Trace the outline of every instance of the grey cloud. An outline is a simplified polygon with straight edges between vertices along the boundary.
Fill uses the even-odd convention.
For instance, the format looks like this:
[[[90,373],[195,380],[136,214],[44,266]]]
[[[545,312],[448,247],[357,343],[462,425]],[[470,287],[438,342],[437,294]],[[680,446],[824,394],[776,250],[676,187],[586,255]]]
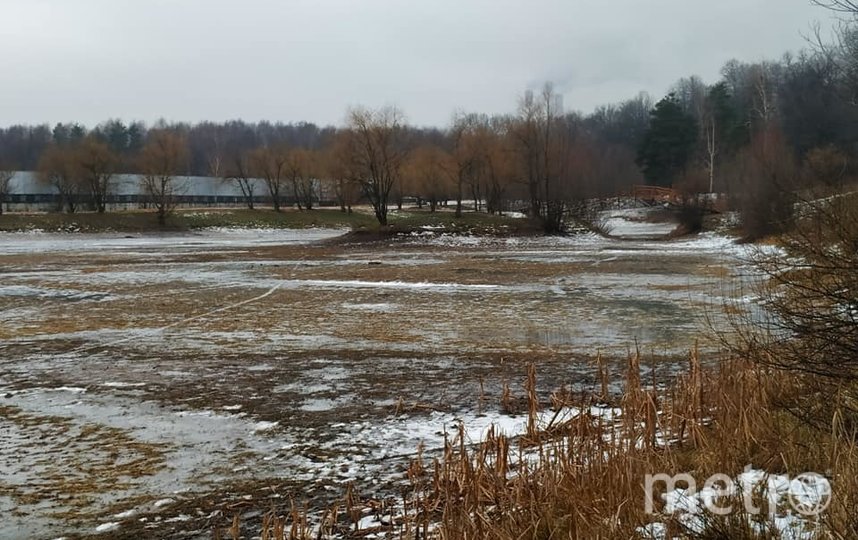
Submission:
[[[339,123],[348,105],[398,103],[414,123],[443,125],[456,108],[488,113],[511,112],[521,91],[552,79],[563,92],[567,108],[588,111],[601,104],[631,97],[642,89],[660,96],[678,78],[694,74],[712,82],[724,62],[734,57],[749,60],[773,58],[805,46],[801,34],[813,20],[825,20],[829,15],[806,0],[565,0],[281,0],[1,0],[0,15],[7,22],[0,30],[0,124],[73,121],[91,124],[112,117],[152,121],[160,117],[191,121],[237,118]]]

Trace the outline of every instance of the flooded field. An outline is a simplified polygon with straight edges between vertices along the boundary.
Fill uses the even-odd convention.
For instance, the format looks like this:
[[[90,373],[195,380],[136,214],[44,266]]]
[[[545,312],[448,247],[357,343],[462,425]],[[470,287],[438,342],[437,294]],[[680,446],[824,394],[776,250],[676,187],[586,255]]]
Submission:
[[[288,501],[324,505],[354,482],[364,493],[392,491],[421,443],[430,452],[443,446],[443,434],[463,421],[474,439],[495,423],[510,435],[521,431],[526,419],[501,413],[500,392],[505,381],[518,392],[528,363],[535,362],[545,395],[563,385],[576,392],[597,386],[593,357],[601,350],[619,374],[625,354],[639,342],[648,367],[664,378],[682,366],[682,358],[704,330],[706,317],[718,319],[724,287],[740,268],[741,249],[714,233],[681,240],[606,239],[588,235],[566,238],[490,238],[437,235],[431,230],[384,242],[354,243],[336,240],[344,231],[222,231],[160,236],[13,234],[0,236],[0,512],[0,537],[211,538],[212,527],[225,525],[236,512],[252,517]]]

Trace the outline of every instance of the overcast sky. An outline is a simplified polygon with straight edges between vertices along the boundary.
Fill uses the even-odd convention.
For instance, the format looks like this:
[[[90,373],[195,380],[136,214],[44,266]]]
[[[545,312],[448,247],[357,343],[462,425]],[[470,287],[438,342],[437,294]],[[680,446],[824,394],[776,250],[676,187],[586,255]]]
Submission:
[[[0,124],[79,121],[91,126],[110,117],[151,122],[159,118],[188,121],[233,119],[341,123],[348,105],[399,105],[415,125],[446,125],[455,109],[489,113],[510,112],[523,91],[551,79],[563,94],[566,108],[588,112],[598,105],[625,99],[644,89],[659,98],[679,77],[697,74],[709,83],[717,79],[720,68],[730,58],[754,61],[801,49],[812,20],[831,25],[828,13],[801,0],[0,0]]]

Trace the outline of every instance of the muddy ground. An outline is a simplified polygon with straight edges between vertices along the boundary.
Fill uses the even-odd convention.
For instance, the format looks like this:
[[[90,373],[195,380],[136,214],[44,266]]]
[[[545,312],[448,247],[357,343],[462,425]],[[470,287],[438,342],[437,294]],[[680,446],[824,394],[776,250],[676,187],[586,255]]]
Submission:
[[[0,537],[207,538],[239,512],[251,523],[257,514],[298,501],[322,508],[353,482],[366,494],[395,493],[406,464],[422,442],[430,452],[443,444],[443,433],[463,420],[475,438],[493,422],[514,433],[525,420],[501,412],[499,395],[505,381],[519,392],[528,362],[536,364],[543,395],[563,386],[583,394],[598,387],[593,359],[599,350],[611,361],[613,378],[618,384],[626,353],[638,343],[650,368],[664,381],[683,368],[685,355],[699,337],[704,348],[706,324],[723,318],[722,301],[741,266],[742,251],[727,238],[712,234],[670,241],[607,239],[586,235],[569,238],[486,238],[441,235],[429,231],[373,243],[338,242],[341,231],[216,231],[166,236],[0,234],[0,516]]]

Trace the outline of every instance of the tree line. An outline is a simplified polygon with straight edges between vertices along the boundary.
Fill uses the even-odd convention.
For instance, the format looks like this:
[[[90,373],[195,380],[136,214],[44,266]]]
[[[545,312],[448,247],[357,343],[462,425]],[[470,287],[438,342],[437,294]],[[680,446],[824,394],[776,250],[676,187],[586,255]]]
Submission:
[[[410,199],[432,211],[452,200],[459,215],[466,205],[489,213],[519,209],[540,220],[547,232],[558,232],[583,215],[586,200],[626,193],[634,185],[643,183],[676,188],[683,193],[719,192],[729,195],[751,237],[774,232],[788,221],[794,193],[849,174],[858,134],[858,108],[855,103],[858,33],[853,25],[843,25],[834,44],[819,42],[797,55],[786,55],[778,61],[748,63],[732,60],[723,65],[720,80],[708,85],[695,76],[680,79],[658,103],[644,92],[621,103],[604,106],[587,115],[565,111],[560,95],[551,84],[522,95],[513,113],[491,116],[458,111],[446,128],[409,126],[402,111],[394,107],[349,109],[343,126],[232,121],[191,124],[159,121],[154,126],[111,120],[90,129],[77,123],[0,128],[0,171],[33,170],[61,196],[65,210],[73,212],[81,205],[103,213],[116,174],[139,174],[142,191],[151,198],[162,221],[181,188],[174,179],[181,175],[211,176],[235,183],[250,207],[262,196],[278,211],[288,201],[301,209],[312,209],[324,184],[346,213],[359,201],[370,204],[380,224],[386,224],[388,207]],[[0,197],[10,186],[0,173]]]

